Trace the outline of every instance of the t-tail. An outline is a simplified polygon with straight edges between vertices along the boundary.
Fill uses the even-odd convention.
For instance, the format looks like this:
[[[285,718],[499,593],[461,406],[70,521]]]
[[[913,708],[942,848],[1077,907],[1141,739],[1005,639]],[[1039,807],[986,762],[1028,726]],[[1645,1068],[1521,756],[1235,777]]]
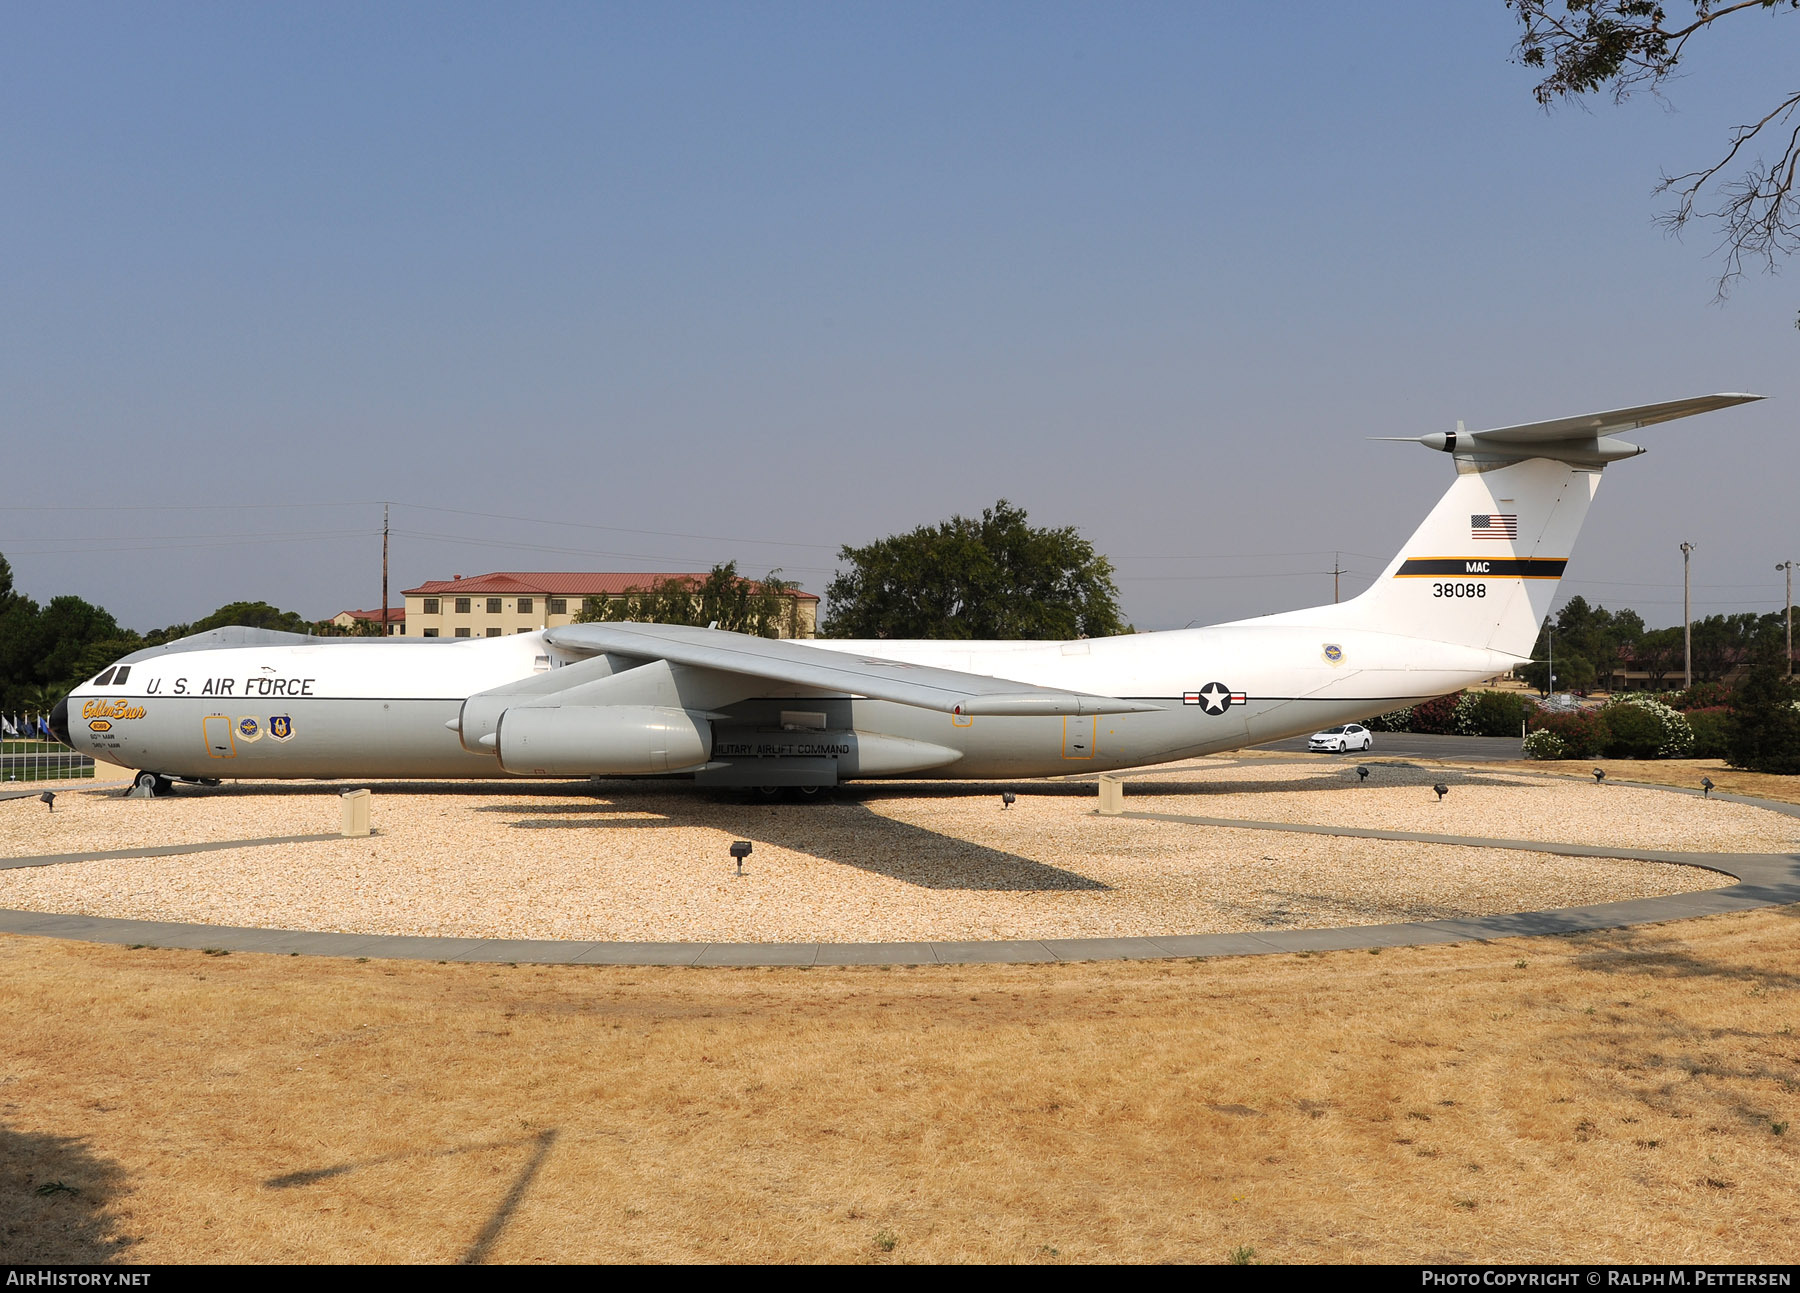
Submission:
[[[1640,446],[1618,439],[1616,433],[1760,399],[1758,395],[1725,393],[1485,431],[1434,433],[1411,441],[1454,455],[1457,479],[1372,586],[1353,600],[1260,620],[1368,630],[1491,650],[1521,659],[1528,659],[1564,572],[1606,464],[1644,452]]]

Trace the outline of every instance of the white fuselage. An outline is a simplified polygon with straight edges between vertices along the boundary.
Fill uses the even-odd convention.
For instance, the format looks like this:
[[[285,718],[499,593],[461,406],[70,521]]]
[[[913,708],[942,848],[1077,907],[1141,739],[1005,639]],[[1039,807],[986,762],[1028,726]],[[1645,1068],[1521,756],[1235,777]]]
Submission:
[[[782,730],[781,713],[800,708],[833,712],[832,729],[923,742],[961,752],[954,764],[908,775],[964,777],[1039,776],[1137,766],[1303,733],[1438,695],[1508,668],[1515,659],[1488,650],[1352,630],[1250,623],[1069,642],[816,641],[812,646],[1090,694],[1156,702],[1155,711],[1082,717],[967,717],[794,687],[774,687],[713,721],[718,741],[764,740]],[[324,640],[315,645],[248,646],[180,651],[139,660],[123,685],[77,687],[69,699],[68,725],[73,746],[115,764],[186,778],[423,778],[503,775],[493,754],[466,749],[452,727],[466,698],[573,662],[537,633],[502,638],[442,641]],[[829,747],[831,733],[781,737],[817,748]]]

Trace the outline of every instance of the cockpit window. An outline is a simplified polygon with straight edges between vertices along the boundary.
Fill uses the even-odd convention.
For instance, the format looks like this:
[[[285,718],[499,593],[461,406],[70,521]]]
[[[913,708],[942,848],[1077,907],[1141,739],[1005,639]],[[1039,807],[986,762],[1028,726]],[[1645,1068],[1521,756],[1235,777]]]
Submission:
[[[130,672],[130,666],[119,666],[116,673],[111,684],[115,686],[122,685],[126,682]]]
[[[99,687],[103,687],[108,685],[112,679],[116,667],[111,667],[104,671],[93,680],[93,685]]]

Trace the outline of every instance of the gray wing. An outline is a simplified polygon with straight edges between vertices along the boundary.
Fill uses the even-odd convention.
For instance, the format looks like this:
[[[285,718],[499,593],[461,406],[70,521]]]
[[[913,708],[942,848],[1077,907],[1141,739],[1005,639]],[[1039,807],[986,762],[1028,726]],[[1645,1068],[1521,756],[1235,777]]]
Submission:
[[[665,660],[674,664],[911,705],[931,710],[972,715],[1081,715],[1153,711],[1157,705],[1038,686],[1022,682],[820,648],[796,641],[765,639],[732,632],[683,626],[633,623],[587,623],[550,629],[545,636],[552,646],[567,650]]]

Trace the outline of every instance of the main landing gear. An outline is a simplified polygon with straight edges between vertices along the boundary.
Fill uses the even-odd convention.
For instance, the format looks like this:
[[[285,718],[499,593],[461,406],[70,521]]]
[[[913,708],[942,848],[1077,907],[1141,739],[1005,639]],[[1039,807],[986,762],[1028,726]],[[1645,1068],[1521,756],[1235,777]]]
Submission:
[[[172,780],[166,776],[146,770],[138,773],[126,797],[145,799],[169,796],[172,792]]]

